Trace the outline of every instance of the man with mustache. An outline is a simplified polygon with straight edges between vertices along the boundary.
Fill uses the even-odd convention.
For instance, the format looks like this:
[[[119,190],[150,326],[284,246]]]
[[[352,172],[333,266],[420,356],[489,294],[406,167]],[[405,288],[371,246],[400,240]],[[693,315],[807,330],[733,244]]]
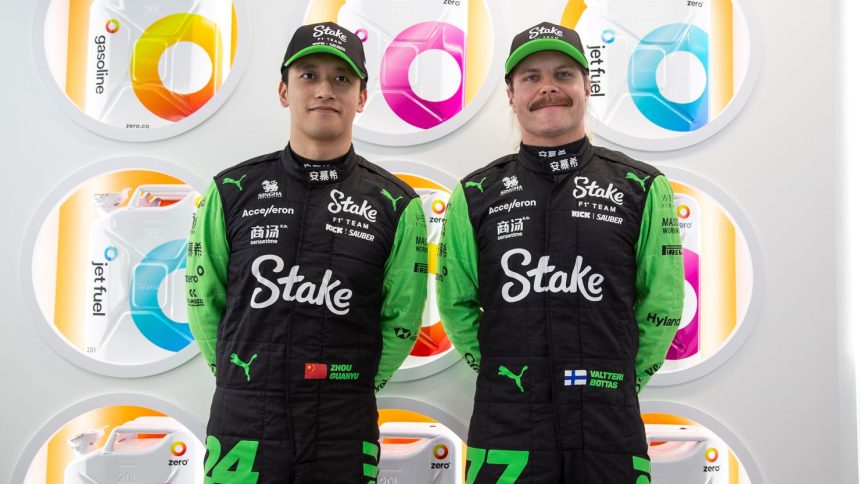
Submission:
[[[439,251],[438,299],[443,324],[452,342],[478,374],[473,415],[469,429],[467,482],[500,482],[640,484],[650,482],[650,464],[637,395],[661,366],[681,319],[684,285],[680,238],[670,183],[657,169],[613,150],[592,146],[585,134],[584,117],[590,92],[589,66],[577,32],[545,21],[515,36],[504,70],[509,104],[521,127],[522,143],[518,152],[499,159],[465,177],[451,197]]]
[[[375,391],[381,389],[408,355],[420,327],[426,295],[426,274],[417,270],[427,264],[425,221],[419,197],[408,185],[355,153],[352,146],[352,122],[367,100],[365,55],[357,35],[332,22],[301,26],[288,44],[277,92],[282,106],[290,109],[290,142],[284,149],[246,161],[216,175],[196,213],[188,245],[187,282],[189,325],[217,380],[207,431],[206,483],[349,483],[374,481],[380,452]]]

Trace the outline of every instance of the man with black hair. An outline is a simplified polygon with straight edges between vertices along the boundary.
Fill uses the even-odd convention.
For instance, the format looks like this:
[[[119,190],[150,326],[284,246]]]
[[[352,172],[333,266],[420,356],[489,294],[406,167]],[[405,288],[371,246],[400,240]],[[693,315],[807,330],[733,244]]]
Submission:
[[[681,317],[684,289],[679,230],[669,181],[655,168],[615,151],[593,146],[585,135],[584,117],[590,92],[587,61],[577,32],[545,21],[515,36],[505,68],[508,100],[523,132],[519,151],[499,159],[465,177],[452,194],[440,243],[437,292],[442,322],[452,342],[478,374],[473,415],[469,429],[467,482],[516,482],[594,484],[650,483],[650,464],[637,395],[662,364]]]
[[[426,228],[419,197],[407,184],[353,152],[352,123],[367,101],[364,51],[357,35],[329,21],[300,27],[293,36],[281,65],[282,81],[277,88],[281,105],[291,110],[290,143],[282,150],[245,161],[216,175],[198,208],[189,241],[187,291],[190,327],[217,380],[207,431],[206,483],[351,483],[375,480],[379,455],[377,412],[374,391],[383,387],[411,350],[419,330],[426,293]]]

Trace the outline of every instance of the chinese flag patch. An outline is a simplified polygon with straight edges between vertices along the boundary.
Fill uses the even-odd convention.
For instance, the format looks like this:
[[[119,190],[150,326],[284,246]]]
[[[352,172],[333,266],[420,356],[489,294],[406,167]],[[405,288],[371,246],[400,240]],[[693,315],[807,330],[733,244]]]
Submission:
[[[328,365],[323,363],[305,363],[304,379],[327,379],[328,375]]]

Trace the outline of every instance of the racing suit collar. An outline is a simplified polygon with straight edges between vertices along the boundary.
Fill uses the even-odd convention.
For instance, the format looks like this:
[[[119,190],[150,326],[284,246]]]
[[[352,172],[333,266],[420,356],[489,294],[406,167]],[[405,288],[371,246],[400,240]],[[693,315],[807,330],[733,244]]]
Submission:
[[[312,163],[311,160],[306,160],[300,161],[297,156],[293,154],[289,144],[282,150],[281,157],[282,164],[289,175],[306,184],[311,185],[321,185],[341,182],[350,174],[356,163],[357,156],[352,145],[341,162],[335,162],[339,160],[321,161],[317,164]]]
[[[591,160],[593,153],[593,148],[588,138],[584,138],[565,145],[554,147],[543,147],[521,144],[519,152],[519,158],[527,168],[542,174],[551,175],[565,175],[580,170]]]

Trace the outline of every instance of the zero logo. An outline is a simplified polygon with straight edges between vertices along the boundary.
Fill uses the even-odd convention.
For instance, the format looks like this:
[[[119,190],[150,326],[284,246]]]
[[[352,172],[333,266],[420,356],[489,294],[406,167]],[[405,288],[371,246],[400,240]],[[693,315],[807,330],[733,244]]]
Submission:
[[[433,449],[433,456],[438,460],[442,460],[448,457],[449,451],[446,445],[441,444],[437,444]]]
[[[129,302],[132,319],[140,333],[155,345],[168,351],[177,352],[186,347],[193,339],[188,324],[174,321],[168,318],[161,306],[158,295],[160,287],[169,274],[177,270],[186,268],[186,253],[187,241],[179,239],[161,244],[147,254],[134,269],[129,292]]]
[[[133,89],[140,102],[152,113],[166,120],[177,122],[192,114],[209,101],[221,85],[222,73],[222,39],[220,30],[214,22],[196,14],[173,14],[156,21],[146,29],[135,44],[130,68]],[[159,60],[168,48],[180,42],[190,42],[203,48],[211,61],[212,71],[208,83],[198,91],[188,94],[181,94],[167,88],[162,81],[159,72]]]
[[[719,454],[716,448],[711,447],[706,450],[705,454],[705,458],[707,462],[712,463],[716,462],[719,458]]]
[[[677,214],[678,218],[683,220],[687,219],[691,215],[691,211],[688,205],[679,205],[677,208]]]
[[[707,32],[694,25],[677,23],[662,26],[647,34],[633,52],[628,64],[628,83],[630,94],[637,108],[644,116],[657,125],[665,129],[678,132],[695,131],[708,123],[709,117],[708,104],[709,98],[707,77],[709,40]],[[671,101],[661,92],[658,80],[658,70],[662,62],[676,52],[686,52],[691,54],[700,62],[705,74],[704,87],[701,93],[692,102],[684,103]]]
[[[446,206],[445,202],[441,200],[437,199],[432,203],[432,204],[431,208],[434,213],[438,215],[440,215],[445,212]]]
[[[187,449],[187,445],[182,441],[176,441],[171,445],[170,449],[173,456],[177,457],[181,457],[186,453]]]
[[[380,84],[385,99],[392,111],[404,121],[418,128],[428,129],[443,123],[461,111],[464,106],[465,62],[465,33],[460,28],[445,22],[421,22],[406,29],[396,36],[385,52],[380,66]],[[432,50],[441,50],[451,55],[459,68],[459,83],[453,95],[447,99],[436,101],[424,99],[415,92],[409,80],[409,68],[420,54]],[[415,39],[425,39],[422,44],[416,45]]]
[[[107,261],[113,261],[118,255],[118,249],[114,246],[110,246],[106,248],[104,252],[104,256]]]
[[[105,28],[107,32],[113,34],[115,33],[119,30],[120,26],[119,21],[113,18],[109,20],[105,23]]]

